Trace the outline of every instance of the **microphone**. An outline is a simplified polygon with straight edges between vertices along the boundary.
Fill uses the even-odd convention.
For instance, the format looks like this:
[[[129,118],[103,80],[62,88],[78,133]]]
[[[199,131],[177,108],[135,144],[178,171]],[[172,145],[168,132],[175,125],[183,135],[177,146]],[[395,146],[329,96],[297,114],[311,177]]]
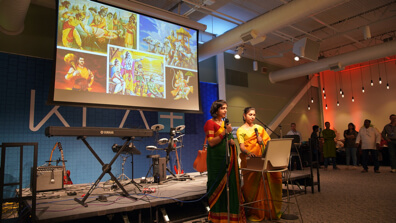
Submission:
[[[229,122],[228,118],[225,118],[225,124],[226,126],[230,123]]]
[[[254,128],[254,130],[258,141],[259,134],[258,133],[258,129],[256,128]],[[258,143],[261,144],[263,143]]]

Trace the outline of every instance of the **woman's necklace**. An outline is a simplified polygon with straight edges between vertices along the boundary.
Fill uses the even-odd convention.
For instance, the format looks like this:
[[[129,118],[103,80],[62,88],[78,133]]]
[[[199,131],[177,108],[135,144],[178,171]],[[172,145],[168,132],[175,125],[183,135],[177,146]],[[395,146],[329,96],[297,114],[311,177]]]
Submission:
[[[222,123],[222,120],[213,119],[215,123],[219,125],[220,127]]]

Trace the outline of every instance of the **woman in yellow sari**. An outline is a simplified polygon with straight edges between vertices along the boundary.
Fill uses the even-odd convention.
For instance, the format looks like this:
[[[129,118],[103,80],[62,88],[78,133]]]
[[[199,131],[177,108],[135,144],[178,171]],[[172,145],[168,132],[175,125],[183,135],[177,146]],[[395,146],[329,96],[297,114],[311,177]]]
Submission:
[[[261,173],[246,171],[242,171],[243,179],[243,183],[242,190],[246,203],[261,200],[260,202],[257,202],[250,206],[251,208],[246,209],[246,216],[249,221],[261,221],[265,219],[279,219],[281,214],[282,200],[282,178],[281,173],[270,173],[265,176],[265,189]],[[237,137],[240,145],[241,155],[240,153],[241,163],[241,168],[246,168],[247,157],[258,157],[262,156],[265,146],[270,139],[270,137],[261,125],[253,124],[256,116],[255,109],[251,107],[244,108],[243,118],[245,123],[237,130]],[[268,206],[269,204],[270,211],[268,211]],[[263,200],[264,198],[268,198],[268,200]]]

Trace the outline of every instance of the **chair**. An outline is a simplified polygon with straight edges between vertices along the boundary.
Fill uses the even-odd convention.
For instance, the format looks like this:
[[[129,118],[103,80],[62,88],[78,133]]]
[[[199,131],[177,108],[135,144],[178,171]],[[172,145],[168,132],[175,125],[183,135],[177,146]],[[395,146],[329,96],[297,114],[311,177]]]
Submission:
[[[273,139],[268,142],[265,152],[262,157],[251,157],[247,159],[247,164],[246,168],[240,168],[240,170],[245,171],[261,172],[264,185],[264,190],[267,191],[265,182],[265,174],[273,172],[280,172],[284,175],[286,179],[287,197],[288,210],[290,211],[289,205],[290,203],[289,190],[289,184],[290,172],[288,168],[290,155],[290,150],[292,142],[292,138],[283,138],[281,139]],[[265,193],[265,197],[261,200],[251,202],[242,204],[240,205],[246,208],[254,208],[249,206],[249,205],[265,200],[269,200],[267,194]],[[299,212],[302,220],[301,212],[297,202],[297,199],[294,192],[294,195]],[[267,202],[267,208],[262,211],[271,212],[268,201]],[[281,216],[286,215],[285,213]]]

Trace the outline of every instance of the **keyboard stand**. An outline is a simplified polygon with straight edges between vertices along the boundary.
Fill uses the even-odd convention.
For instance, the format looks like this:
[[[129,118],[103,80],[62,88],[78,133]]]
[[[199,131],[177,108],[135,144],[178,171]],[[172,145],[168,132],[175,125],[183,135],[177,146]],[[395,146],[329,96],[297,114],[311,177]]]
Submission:
[[[128,193],[123,186],[112,173],[111,171],[111,167],[118,157],[123,151],[127,146],[132,139],[132,137],[128,137],[124,138],[126,140],[123,145],[122,147],[116,154],[110,162],[109,164],[105,164],[89,144],[86,140],[86,136],[80,136],[76,139],[81,139],[87,147],[95,157],[102,166],[102,168],[103,172],[101,174],[85,195],[82,200],[78,199],[79,198],[74,198],[74,200],[83,206],[86,207],[89,205],[85,202],[90,195],[97,186],[103,177],[106,173],[110,175],[112,180],[114,181],[123,192],[123,196],[129,197],[130,198],[136,200],[135,198],[130,197]]]

